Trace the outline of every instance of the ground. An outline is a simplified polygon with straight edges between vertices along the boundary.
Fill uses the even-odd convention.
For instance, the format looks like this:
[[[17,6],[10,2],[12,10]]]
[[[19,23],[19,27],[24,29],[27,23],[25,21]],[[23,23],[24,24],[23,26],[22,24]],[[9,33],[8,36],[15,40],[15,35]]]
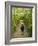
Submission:
[[[21,38],[28,37],[28,35],[27,30],[25,24],[24,27],[24,31],[23,33],[20,29],[21,24],[24,24],[24,22],[20,22],[17,26],[16,28],[16,32],[12,33],[11,37],[14,38]]]

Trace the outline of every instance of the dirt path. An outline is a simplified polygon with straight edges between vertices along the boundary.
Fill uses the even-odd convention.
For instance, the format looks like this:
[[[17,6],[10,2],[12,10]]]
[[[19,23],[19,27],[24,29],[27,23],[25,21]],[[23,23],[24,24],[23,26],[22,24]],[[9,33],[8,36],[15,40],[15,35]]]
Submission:
[[[21,38],[29,36],[28,35],[27,30],[24,24],[24,31],[23,33],[20,29],[21,23],[25,24],[22,22],[21,22],[17,25],[16,30],[16,32],[11,36],[15,38]]]

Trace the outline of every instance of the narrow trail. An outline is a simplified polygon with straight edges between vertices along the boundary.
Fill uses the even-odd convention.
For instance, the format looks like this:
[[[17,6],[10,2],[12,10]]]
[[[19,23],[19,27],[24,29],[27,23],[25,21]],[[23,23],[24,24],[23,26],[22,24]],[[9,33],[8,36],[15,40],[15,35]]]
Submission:
[[[17,25],[16,30],[16,31],[12,36],[12,37],[17,38],[21,38],[28,37],[28,35],[26,27],[24,24],[24,22],[23,21],[19,21],[21,22]],[[23,24],[24,26],[24,32],[22,32],[20,28],[21,24]]]

